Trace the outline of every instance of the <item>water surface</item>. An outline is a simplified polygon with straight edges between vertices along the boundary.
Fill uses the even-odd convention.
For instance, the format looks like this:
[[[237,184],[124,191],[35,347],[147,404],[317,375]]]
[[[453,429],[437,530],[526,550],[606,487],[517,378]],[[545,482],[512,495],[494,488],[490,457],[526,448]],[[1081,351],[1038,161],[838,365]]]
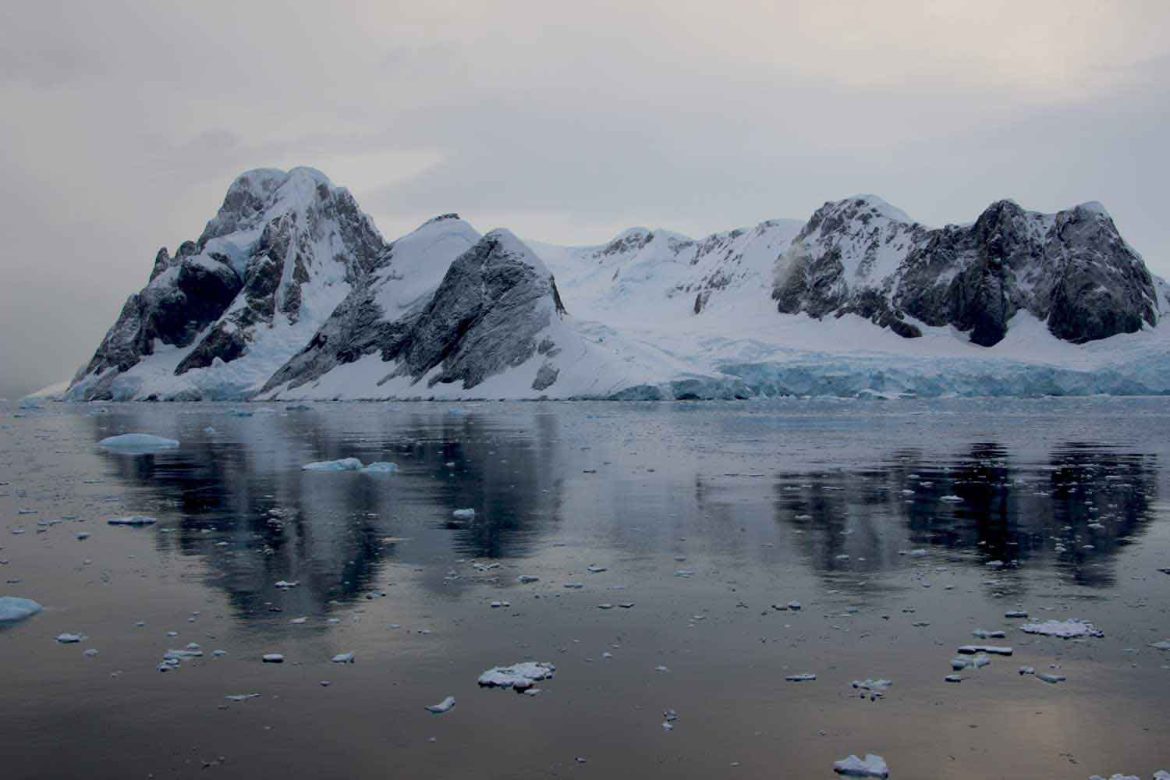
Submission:
[[[34,598],[46,612],[0,632],[0,750],[7,777],[545,777],[833,777],[832,762],[851,753],[879,752],[898,778],[1072,778],[1170,769],[1170,656],[1149,646],[1170,637],[1169,519],[1170,401],[1158,399],[894,401],[890,402],[397,404],[60,406],[0,411],[0,594]],[[557,664],[538,697],[478,688],[477,676],[490,667],[529,659]],[[946,684],[951,659],[977,628],[1005,630],[1015,654]],[[1026,635],[1004,613],[1017,608],[1039,619],[1090,619],[1106,636],[1077,642]],[[133,457],[101,450],[100,439],[129,431],[180,439],[176,450]],[[302,464],[345,457],[398,463],[397,474],[311,473]],[[164,652],[198,642],[206,655],[160,674]],[[877,702],[859,697],[850,681],[881,677],[895,685]],[[105,520],[125,514],[155,515],[158,525],[141,529],[108,526]],[[1017,672],[1024,664],[1068,677],[1054,686]],[[424,710],[450,694],[457,707],[438,717]],[[80,644],[57,644],[61,632],[84,634]],[[283,653],[282,665],[261,664],[263,653]],[[354,652],[356,664],[329,663],[341,652]],[[666,709],[679,713],[671,731],[662,727]],[[453,518],[460,508],[476,509],[474,521]],[[239,703],[225,696],[260,693]]]

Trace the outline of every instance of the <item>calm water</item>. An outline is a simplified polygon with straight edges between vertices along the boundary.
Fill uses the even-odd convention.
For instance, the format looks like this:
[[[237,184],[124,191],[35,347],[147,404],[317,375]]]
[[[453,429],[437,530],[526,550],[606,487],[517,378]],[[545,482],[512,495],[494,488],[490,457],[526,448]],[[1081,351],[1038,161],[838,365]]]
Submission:
[[[46,611],[0,632],[0,752],[4,777],[525,777],[832,778],[832,762],[853,753],[884,755],[895,778],[1076,778],[1170,768],[1170,654],[1150,647],[1170,635],[1170,520],[1170,399],[643,404],[321,405],[316,406],[120,405],[0,411],[0,594],[34,598]],[[558,671],[536,697],[477,687],[481,671],[523,660],[550,661]],[[951,659],[977,628],[1005,630],[1015,654],[946,684]],[[1067,641],[1021,633],[1012,608],[1045,619],[1085,618],[1105,632],[1104,638]],[[182,440],[178,450],[138,458],[102,451],[97,441],[123,432],[148,432]],[[302,463],[345,457],[396,462],[398,474],[305,473]],[[196,641],[206,654],[160,674],[163,653]],[[884,699],[861,699],[850,682],[873,677],[894,681]],[[159,524],[141,529],[108,526],[107,518],[151,514]],[[1016,672],[1023,664],[1068,677],[1054,686]],[[451,695],[457,706],[437,717],[423,709]],[[61,632],[84,634],[80,644],[57,644]],[[673,731],[662,728],[666,709],[678,712]],[[353,665],[329,662],[343,651],[356,654]],[[454,520],[459,508],[475,508],[475,520]],[[283,653],[281,665],[261,663],[263,653]],[[785,682],[800,673],[816,673],[815,682]],[[796,600],[801,611],[773,609]]]

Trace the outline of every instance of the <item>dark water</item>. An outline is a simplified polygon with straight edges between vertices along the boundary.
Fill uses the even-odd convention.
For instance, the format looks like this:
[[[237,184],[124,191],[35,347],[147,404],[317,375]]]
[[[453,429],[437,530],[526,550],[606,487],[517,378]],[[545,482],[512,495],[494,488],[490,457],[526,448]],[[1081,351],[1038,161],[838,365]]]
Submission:
[[[997,401],[779,402],[764,404],[567,404],[232,406],[120,405],[0,411],[0,594],[34,598],[46,612],[0,631],[0,751],[4,777],[833,777],[832,762],[851,753],[884,755],[895,778],[1074,778],[1170,768],[1170,654],[1150,647],[1170,635],[1170,520],[1170,401],[1150,399]],[[556,663],[557,673],[536,697],[478,688],[477,675],[491,667],[529,659]],[[951,659],[976,628],[1005,630],[1015,654],[946,684]],[[1088,618],[1105,637],[1070,641],[1024,634],[1004,613],[1018,607],[1037,619]],[[182,440],[178,450],[133,458],[100,450],[97,441],[123,432],[148,432]],[[398,474],[310,473],[301,464],[344,457],[398,463]],[[196,641],[206,653],[165,674],[156,670],[165,651]],[[871,677],[895,682],[883,699],[863,700],[849,683]],[[160,522],[145,530],[108,526],[108,517],[151,514]],[[1016,672],[1024,664],[1068,677],[1054,686]],[[424,710],[450,694],[457,707],[438,717]],[[87,636],[79,645],[53,641],[63,631]],[[340,652],[356,653],[354,665],[329,663]],[[459,507],[477,510],[471,522],[451,517]],[[282,665],[261,664],[263,653],[283,653]],[[661,727],[668,708],[679,713],[672,731]],[[797,673],[816,673],[814,682],[785,682]],[[801,611],[773,609],[796,599]],[[261,693],[240,703],[224,696]]]

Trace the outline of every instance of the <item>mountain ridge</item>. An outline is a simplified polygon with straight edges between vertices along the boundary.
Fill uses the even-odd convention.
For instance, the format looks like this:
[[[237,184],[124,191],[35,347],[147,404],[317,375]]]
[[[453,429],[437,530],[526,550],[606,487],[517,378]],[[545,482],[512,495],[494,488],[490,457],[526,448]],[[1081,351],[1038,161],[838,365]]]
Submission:
[[[880,354],[909,365],[932,356],[1008,366],[1022,376],[1058,365],[1080,373],[1114,369],[1130,353],[1169,355],[1159,318],[1166,308],[1165,287],[1121,236],[1105,208],[1093,201],[1051,214],[1028,211],[1009,199],[994,202],[971,223],[929,228],[875,195],[860,195],[825,203],[806,221],[776,219],[695,239],[662,229],[628,228],[603,245],[567,247],[521,240],[503,228],[482,235],[456,214],[441,214],[393,242],[386,242],[351,194],[314,168],[248,170],[232,182],[219,209],[197,239],[156,255],[146,287],[132,296],[88,363],[79,371],[64,396],[74,400],[177,400],[311,397],[744,397],[785,391],[778,366],[819,354],[835,356]],[[1110,384],[1151,392],[1170,391],[1144,371],[1145,380]],[[1111,355],[1093,345],[1120,339],[1133,346]],[[897,392],[914,392],[914,379],[904,379]],[[1069,387],[1091,387],[1080,375]]]

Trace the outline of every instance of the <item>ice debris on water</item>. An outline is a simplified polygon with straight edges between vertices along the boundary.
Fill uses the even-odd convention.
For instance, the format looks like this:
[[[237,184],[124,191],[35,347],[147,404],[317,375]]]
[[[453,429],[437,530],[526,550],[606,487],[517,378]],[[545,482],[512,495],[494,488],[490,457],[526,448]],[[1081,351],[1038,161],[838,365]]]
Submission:
[[[357,471],[362,469],[363,465],[362,461],[356,458],[344,458],[335,460],[327,461],[310,462],[302,466],[302,471],[325,472]]]
[[[264,654],[261,659],[263,663],[269,663],[278,664],[284,662],[284,657],[282,654],[274,653]]]
[[[853,688],[861,691],[861,697],[864,698],[868,695],[871,700],[875,700],[882,697],[894,683],[890,680],[886,679],[867,679],[863,680],[854,680],[851,684]]]
[[[890,773],[884,758],[874,754],[867,754],[864,759],[852,754],[845,759],[834,762],[833,769],[837,774],[847,777],[878,778],[888,778]]]
[[[799,674],[794,674],[785,677],[786,681],[799,683],[802,682],[815,681],[817,678],[816,674],[812,673],[803,673]]]
[[[337,664],[351,664],[355,663],[355,654],[352,652],[345,652],[334,655],[331,659],[331,662]]]
[[[520,575],[517,579],[518,582],[522,584],[527,584],[534,583],[539,581],[539,577],[532,575]]]
[[[0,623],[16,622],[25,619],[42,611],[42,606],[33,600],[17,597],[5,596],[0,598]]]
[[[1007,656],[1011,656],[1014,652],[1012,647],[1004,646],[974,645],[965,645],[960,647],[956,650],[959,654],[966,655],[986,654]]]
[[[149,434],[139,433],[128,433],[105,438],[99,442],[99,446],[106,449],[127,454],[146,454],[180,447],[180,442],[176,440]]]
[[[459,520],[470,520],[475,518],[476,514],[476,510],[472,508],[463,508],[461,509],[457,509],[452,512],[452,517]]]
[[[290,589],[299,585],[299,581],[289,581],[281,580],[274,583],[274,587],[278,589],[285,590]]]
[[[373,474],[390,474],[399,472],[399,468],[396,463],[385,461],[377,461],[366,465],[360,470],[364,473]]]
[[[142,527],[157,524],[157,519],[151,516],[141,515],[126,516],[111,518],[107,520],[108,525],[119,526]]]
[[[1098,629],[1090,622],[1078,619],[1072,619],[1063,621],[1052,620],[1035,623],[1029,623],[1020,627],[1026,633],[1057,637],[1065,639],[1084,637],[1103,637],[1104,633]]]
[[[478,684],[483,687],[511,688],[519,692],[525,691],[533,687],[535,682],[554,677],[556,666],[547,662],[526,661],[509,666],[494,667],[482,673],[478,679]]]
[[[1151,644],[1150,647],[1162,651],[1170,651],[1170,640],[1163,640]]]
[[[235,702],[241,702],[260,697],[261,693],[248,693],[244,694],[225,695],[225,699]]]
[[[83,635],[74,633],[61,633],[56,638],[56,642],[63,644],[75,644],[81,642],[85,638]]]
[[[437,704],[427,706],[426,709],[433,714],[442,714],[451,710],[455,705],[456,701],[453,696],[448,696]]]
[[[1002,630],[995,630],[977,629],[972,632],[974,636],[981,639],[1002,638],[1006,638],[1006,632]]]

